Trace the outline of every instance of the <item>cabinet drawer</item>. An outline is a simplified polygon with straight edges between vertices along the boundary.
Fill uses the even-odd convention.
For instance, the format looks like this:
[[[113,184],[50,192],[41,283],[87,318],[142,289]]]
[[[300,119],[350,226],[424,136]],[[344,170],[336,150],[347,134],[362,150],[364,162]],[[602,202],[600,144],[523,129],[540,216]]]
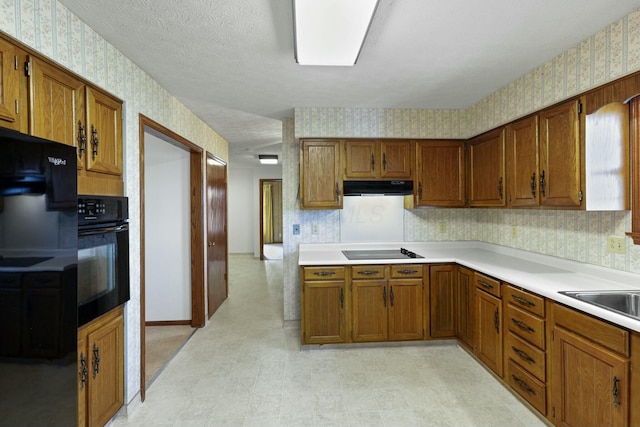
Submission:
[[[545,322],[543,319],[521,310],[511,305],[507,305],[505,313],[505,322],[509,331],[510,331],[543,350],[545,349]]]
[[[538,379],[543,382],[545,381],[545,352],[527,342],[510,332],[508,331],[505,342],[505,353],[507,357],[521,366]]]
[[[499,298],[501,297],[501,285],[500,281],[495,279],[476,272],[474,275],[474,283],[476,287],[485,291]]]
[[[390,265],[390,274],[391,278],[416,278],[423,277],[423,265],[419,264],[411,265],[403,264],[405,265]]]
[[[381,265],[364,265],[362,266],[352,266],[352,279],[381,279],[385,278],[385,266]]]
[[[513,389],[533,406],[542,414],[546,414],[546,396],[545,385],[510,360],[507,367],[507,376],[506,380]]]
[[[544,308],[544,298],[521,289],[519,289],[510,285],[505,288],[505,300],[524,310],[537,315],[537,316],[544,317],[545,313]]]
[[[345,267],[339,266],[334,266],[332,267],[304,267],[304,280],[325,280],[340,279],[344,279],[345,275]]]
[[[40,273],[29,273],[24,275],[24,283],[26,287],[34,288],[35,287],[39,288],[46,287],[60,287],[60,274],[56,273],[46,272]]]
[[[562,325],[567,329],[575,333],[583,336],[592,341],[600,344],[610,349],[626,356],[629,356],[629,332],[626,330],[614,325],[558,304],[554,304],[553,308],[555,324]]]
[[[12,273],[4,273],[0,275],[0,288],[19,288],[21,285],[20,274]]]

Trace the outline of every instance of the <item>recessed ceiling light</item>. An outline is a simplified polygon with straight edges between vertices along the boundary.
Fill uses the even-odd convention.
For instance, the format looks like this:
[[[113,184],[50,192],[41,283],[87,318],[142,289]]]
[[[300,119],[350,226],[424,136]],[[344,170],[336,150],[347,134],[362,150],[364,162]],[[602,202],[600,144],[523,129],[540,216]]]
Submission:
[[[373,16],[378,4],[378,0],[293,0],[293,6],[295,41],[295,51],[296,61],[302,65],[353,66],[358,57]]]

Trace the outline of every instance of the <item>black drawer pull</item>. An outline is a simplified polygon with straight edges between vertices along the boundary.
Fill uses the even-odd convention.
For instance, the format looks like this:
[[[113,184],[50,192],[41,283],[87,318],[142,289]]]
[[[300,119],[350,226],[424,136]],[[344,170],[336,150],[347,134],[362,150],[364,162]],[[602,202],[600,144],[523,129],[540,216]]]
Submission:
[[[535,306],[536,304],[520,296],[516,295],[512,295],[512,299],[521,304],[531,307]]]
[[[317,276],[328,276],[333,275],[336,273],[332,271],[321,271],[319,272],[314,272],[313,274]]]
[[[512,322],[519,328],[528,332],[533,333],[535,332],[535,329],[532,328],[525,323],[519,320],[512,318]]]
[[[416,270],[405,269],[403,270],[398,270],[397,272],[400,274],[404,274],[406,275],[411,274],[415,274],[419,272],[420,271]]]
[[[512,350],[522,359],[527,362],[534,364],[536,363],[534,359],[529,356],[525,352],[514,346],[512,346]]]
[[[357,274],[362,275],[368,276],[377,274],[379,272],[375,270],[361,270],[363,271],[358,271]]]
[[[479,284],[483,287],[489,289],[494,289],[494,286],[491,284],[481,280],[478,280],[478,284]]]
[[[530,387],[527,384],[527,383],[516,376],[512,374],[512,378],[517,385],[524,391],[530,394],[535,395],[536,395],[535,391]]]

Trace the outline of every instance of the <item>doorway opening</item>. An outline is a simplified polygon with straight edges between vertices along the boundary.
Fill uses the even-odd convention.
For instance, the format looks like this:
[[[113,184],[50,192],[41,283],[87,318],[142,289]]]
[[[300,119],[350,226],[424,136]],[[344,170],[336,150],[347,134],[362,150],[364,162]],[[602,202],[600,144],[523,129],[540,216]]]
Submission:
[[[260,260],[283,259],[283,224],[282,201],[282,179],[260,179]]]
[[[199,328],[205,325],[204,274],[204,263],[203,170],[203,149],[145,116],[139,115],[141,228],[140,297],[141,398],[144,402],[146,389],[149,385],[146,366],[147,340],[146,327],[183,326],[190,328]],[[164,268],[166,263],[171,270],[160,274],[177,274],[175,281],[185,286],[159,288],[155,286],[154,270]],[[156,312],[163,312],[166,308],[161,304],[180,300],[179,307],[173,306],[169,309],[171,318],[157,320],[150,311],[147,319],[147,302],[161,305]],[[188,253],[187,257],[169,255],[170,261],[163,260],[164,253],[155,250],[158,245],[169,246],[178,245],[180,252]],[[162,222],[153,224],[160,213],[165,218],[166,232]],[[165,179],[162,175],[162,169],[178,174]],[[165,237],[178,240],[158,243],[157,239]],[[159,168],[161,174],[150,175],[146,173]],[[156,185],[159,178],[163,181],[165,187]],[[183,341],[173,352],[169,351],[170,358],[180,347]],[[177,187],[172,190],[166,188],[174,185],[178,181]],[[191,336],[192,332],[184,334],[186,340]],[[176,295],[170,294],[177,291]]]

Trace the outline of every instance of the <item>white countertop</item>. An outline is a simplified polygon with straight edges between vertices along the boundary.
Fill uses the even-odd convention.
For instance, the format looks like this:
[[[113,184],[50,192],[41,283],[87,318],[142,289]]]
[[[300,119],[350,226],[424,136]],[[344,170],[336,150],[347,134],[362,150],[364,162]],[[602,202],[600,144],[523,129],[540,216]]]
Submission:
[[[427,242],[341,243],[319,244],[299,244],[299,266],[326,265],[341,265],[438,263],[453,262],[523,288],[545,297],[640,333],[640,320],[619,314],[559,293],[563,291],[640,290],[640,275],[578,262],[480,242],[468,241],[464,242]],[[349,260],[342,254],[341,250],[374,249],[396,249],[404,247],[424,257],[420,258],[393,260],[373,260],[369,261]]]

